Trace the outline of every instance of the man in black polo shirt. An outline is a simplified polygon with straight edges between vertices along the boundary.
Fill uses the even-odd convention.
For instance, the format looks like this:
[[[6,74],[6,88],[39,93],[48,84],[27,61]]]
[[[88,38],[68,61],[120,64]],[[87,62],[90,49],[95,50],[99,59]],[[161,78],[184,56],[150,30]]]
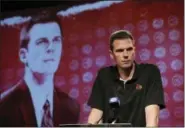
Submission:
[[[161,76],[159,70],[156,65],[150,64],[137,64],[135,61],[135,42],[132,35],[127,31],[121,30],[113,33],[110,38],[110,55],[112,59],[116,62],[115,66],[106,67],[99,70],[97,77],[94,83],[90,97],[88,103],[92,109],[89,116],[88,123],[93,124],[97,124],[102,122],[105,123],[110,123],[110,119],[112,118],[112,111],[110,103],[110,99],[119,99],[119,108],[117,108],[118,114],[115,118],[119,120],[117,123],[131,123],[132,126],[158,126],[159,114],[160,109],[165,108],[162,83]]]

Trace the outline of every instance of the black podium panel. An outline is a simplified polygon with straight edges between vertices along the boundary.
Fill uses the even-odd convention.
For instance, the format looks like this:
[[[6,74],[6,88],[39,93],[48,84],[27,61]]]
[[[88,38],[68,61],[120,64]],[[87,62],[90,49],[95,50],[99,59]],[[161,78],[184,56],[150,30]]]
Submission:
[[[117,123],[113,124],[105,123],[103,124],[62,124],[58,127],[132,127],[131,123]]]

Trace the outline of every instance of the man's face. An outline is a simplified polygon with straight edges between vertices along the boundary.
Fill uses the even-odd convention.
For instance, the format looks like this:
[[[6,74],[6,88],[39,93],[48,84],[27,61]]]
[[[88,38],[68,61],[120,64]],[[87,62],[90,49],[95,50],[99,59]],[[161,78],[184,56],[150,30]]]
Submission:
[[[29,41],[27,49],[23,49],[25,50],[25,59],[28,66],[33,72],[42,73],[55,73],[58,67],[60,60],[62,49],[62,40],[60,28],[58,24],[54,22],[49,22],[51,23],[40,23],[36,24],[30,29],[29,34]]]
[[[130,68],[132,65],[135,59],[135,49],[133,40],[129,39],[118,39],[114,41],[113,44],[113,48],[112,52],[110,49],[110,53],[112,60],[113,58],[119,68],[126,69],[126,68]]]

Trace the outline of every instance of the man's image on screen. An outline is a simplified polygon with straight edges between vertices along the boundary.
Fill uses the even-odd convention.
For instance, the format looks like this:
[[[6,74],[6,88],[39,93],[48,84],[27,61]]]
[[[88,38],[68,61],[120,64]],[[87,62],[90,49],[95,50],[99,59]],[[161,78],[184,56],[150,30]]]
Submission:
[[[19,56],[21,61],[24,65],[24,78],[17,84],[13,88],[10,92],[3,97],[0,103],[0,126],[16,126],[20,127],[27,126],[34,126],[43,127],[50,126],[48,127],[58,126],[61,124],[74,124],[78,122],[79,112],[79,104],[75,100],[71,98],[65,93],[55,86],[54,81],[54,76],[59,66],[60,61],[62,54],[62,29],[59,18],[54,14],[50,13],[46,11],[41,11],[38,15],[32,16],[32,19],[22,27],[20,34],[20,43]]]

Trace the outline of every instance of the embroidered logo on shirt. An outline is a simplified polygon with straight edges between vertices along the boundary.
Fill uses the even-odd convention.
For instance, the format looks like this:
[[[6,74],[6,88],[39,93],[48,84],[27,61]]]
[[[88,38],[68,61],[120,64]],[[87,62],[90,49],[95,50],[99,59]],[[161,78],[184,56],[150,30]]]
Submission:
[[[138,84],[136,84],[136,90],[141,90],[142,89],[142,85]]]

